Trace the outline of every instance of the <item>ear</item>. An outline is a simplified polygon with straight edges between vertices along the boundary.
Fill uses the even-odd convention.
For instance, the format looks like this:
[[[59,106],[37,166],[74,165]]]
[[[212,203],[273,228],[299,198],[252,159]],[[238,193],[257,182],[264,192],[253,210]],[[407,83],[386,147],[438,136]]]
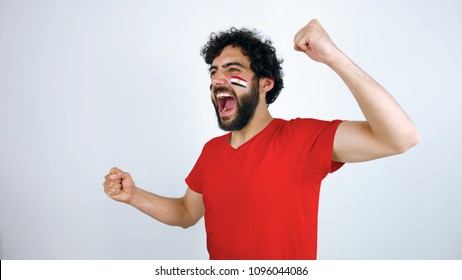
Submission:
[[[260,78],[259,84],[260,90],[260,94],[265,94],[266,97],[266,93],[271,90],[274,86],[274,80],[270,78],[264,77],[262,78]]]

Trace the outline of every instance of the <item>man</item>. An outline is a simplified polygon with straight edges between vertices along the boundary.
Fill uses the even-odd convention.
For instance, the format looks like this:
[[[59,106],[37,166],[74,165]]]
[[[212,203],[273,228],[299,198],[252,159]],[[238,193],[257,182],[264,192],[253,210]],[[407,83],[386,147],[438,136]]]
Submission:
[[[288,121],[273,118],[267,107],[274,101],[283,87],[282,71],[271,42],[246,29],[233,29],[217,34],[212,33],[209,41],[202,50],[206,63],[210,65],[211,87],[211,99],[216,111],[219,126],[230,133],[213,139],[206,144],[197,162],[186,180],[188,187],[183,198],[165,198],[137,188],[129,173],[113,167],[105,178],[104,187],[107,194],[114,200],[127,203],[164,223],[186,228],[193,225],[204,215],[207,235],[207,246],[211,259],[316,259],[318,199],[321,181],[327,174],[335,171],[347,162],[360,162],[401,153],[419,143],[419,135],[412,122],[383,87],[378,84],[337,48],[319,22],[313,19],[294,36],[294,49],[304,53],[313,60],[326,64],[342,78],[357,101],[367,121],[324,121],[312,119],[296,119]]]

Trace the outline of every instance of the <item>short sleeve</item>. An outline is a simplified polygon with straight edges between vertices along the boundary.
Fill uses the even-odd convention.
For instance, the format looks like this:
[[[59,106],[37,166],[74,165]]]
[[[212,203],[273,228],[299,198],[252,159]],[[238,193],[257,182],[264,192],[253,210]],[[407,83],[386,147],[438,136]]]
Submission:
[[[305,171],[312,176],[316,174],[319,179],[324,178],[328,173],[332,173],[336,171],[344,165],[343,163],[332,161],[333,149],[335,136],[338,126],[344,121],[340,120],[327,121],[312,119],[302,119],[298,118],[291,121],[291,128],[295,144],[300,162],[304,162],[306,164]]]
[[[193,167],[189,174],[186,178],[185,181],[189,188],[195,192],[198,193],[202,194],[202,184],[203,186],[202,177],[202,172],[203,158],[205,153],[204,151],[206,147],[205,145],[201,153],[201,154]]]
[[[315,149],[319,149],[322,159],[323,157],[325,171],[328,173],[332,173],[336,171],[341,168],[345,164],[342,162],[337,162],[332,160],[334,144],[335,136],[338,126],[343,122],[339,120],[335,120],[331,122],[330,121],[322,131],[317,139],[315,143]]]

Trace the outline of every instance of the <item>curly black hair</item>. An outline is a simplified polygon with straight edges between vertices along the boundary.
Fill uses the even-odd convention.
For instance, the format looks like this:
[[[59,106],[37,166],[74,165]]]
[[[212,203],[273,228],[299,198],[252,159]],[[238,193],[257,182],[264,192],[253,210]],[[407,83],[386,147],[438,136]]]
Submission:
[[[201,50],[201,54],[207,64],[211,65],[214,59],[219,56],[224,48],[229,45],[242,47],[244,55],[249,56],[250,60],[250,67],[255,73],[257,80],[262,77],[266,77],[274,80],[274,86],[266,95],[266,101],[268,105],[274,102],[277,98],[284,85],[283,80],[283,74],[281,65],[283,61],[283,58],[277,59],[276,50],[271,40],[262,38],[256,30],[250,30],[246,28],[238,29],[233,27],[228,30],[217,33],[211,33],[208,41]]]

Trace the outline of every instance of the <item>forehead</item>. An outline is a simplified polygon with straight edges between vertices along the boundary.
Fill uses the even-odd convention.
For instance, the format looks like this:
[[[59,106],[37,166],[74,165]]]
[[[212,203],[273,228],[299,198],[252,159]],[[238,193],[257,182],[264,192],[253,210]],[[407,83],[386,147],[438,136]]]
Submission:
[[[250,66],[250,61],[249,57],[244,55],[242,47],[229,45],[224,48],[223,49],[219,56],[216,57],[212,62],[212,66],[219,66],[223,65],[232,61],[240,62],[242,64],[246,66]]]

